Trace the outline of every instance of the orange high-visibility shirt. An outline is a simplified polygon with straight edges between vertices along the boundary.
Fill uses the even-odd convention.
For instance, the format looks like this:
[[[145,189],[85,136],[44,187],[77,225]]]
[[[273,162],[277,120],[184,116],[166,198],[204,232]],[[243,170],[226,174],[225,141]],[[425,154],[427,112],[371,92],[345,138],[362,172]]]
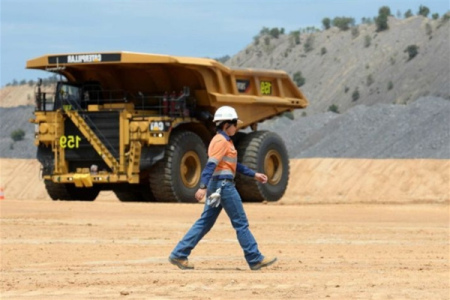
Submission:
[[[208,150],[208,154],[209,158],[201,176],[201,184],[206,186],[211,178],[212,177],[219,179],[234,179],[236,171],[246,176],[254,177],[256,172],[237,161],[237,152],[232,141],[228,135],[222,131],[219,131],[217,135],[211,140]]]

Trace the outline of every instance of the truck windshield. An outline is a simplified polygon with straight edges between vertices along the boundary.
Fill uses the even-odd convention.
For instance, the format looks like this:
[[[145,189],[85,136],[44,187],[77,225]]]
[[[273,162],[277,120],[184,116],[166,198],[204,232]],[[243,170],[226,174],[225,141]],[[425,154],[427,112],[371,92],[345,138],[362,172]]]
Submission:
[[[74,108],[78,108],[80,104],[81,100],[81,89],[79,85],[67,83],[68,82],[59,82],[57,86],[55,104],[54,108],[55,110],[62,107],[64,105],[71,105],[73,109]]]

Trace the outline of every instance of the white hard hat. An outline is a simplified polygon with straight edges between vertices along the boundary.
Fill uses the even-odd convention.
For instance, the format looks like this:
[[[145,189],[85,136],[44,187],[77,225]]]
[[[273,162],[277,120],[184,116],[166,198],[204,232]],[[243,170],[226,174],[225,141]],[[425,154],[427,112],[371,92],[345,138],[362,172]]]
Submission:
[[[218,123],[224,121],[230,121],[237,120],[238,123],[242,123],[242,121],[240,120],[238,120],[238,116],[235,109],[233,107],[227,106],[223,106],[219,108],[216,110],[213,121],[214,122]]]

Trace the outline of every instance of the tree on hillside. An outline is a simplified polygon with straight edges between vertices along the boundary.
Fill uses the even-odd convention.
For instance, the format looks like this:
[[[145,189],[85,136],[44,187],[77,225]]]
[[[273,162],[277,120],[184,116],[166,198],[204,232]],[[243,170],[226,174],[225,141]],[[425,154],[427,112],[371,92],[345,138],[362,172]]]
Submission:
[[[260,35],[266,35],[270,33],[270,29],[266,27],[263,27],[260,31]]]
[[[309,52],[313,50],[314,48],[314,39],[315,39],[313,34],[309,34],[304,44],[304,50],[305,52]]]
[[[322,22],[324,29],[327,30],[330,28],[331,22],[330,18],[327,17],[323,19]]]
[[[270,35],[274,38],[278,38],[280,33],[280,30],[279,29],[274,27],[274,29],[273,27],[270,31]]]
[[[362,24],[366,24],[370,25],[373,24],[373,19],[369,17],[368,18],[364,17],[362,17],[361,22]]]
[[[439,13],[433,13],[432,15],[432,19],[435,20],[439,19]]]
[[[409,18],[413,16],[413,14],[411,10],[412,9],[410,9],[406,11],[404,15],[405,20],[406,19]]]
[[[344,30],[344,31],[349,29],[350,27],[355,25],[355,21],[354,18],[346,17],[335,17],[332,22],[332,25],[339,28],[339,29]]]
[[[391,15],[389,6],[384,6],[379,9],[379,14],[375,21],[377,28],[377,32],[383,31],[388,29],[389,28],[388,23],[388,15],[389,17]]]
[[[219,62],[224,63],[231,58],[229,55],[224,55],[224,56],[216,58],[214,59]]]
[[[258,45],[259,43],[259,35],[253,37],[254,41],[254,45]]]
[[[421,15],[425,17],[428,17],[428,15],[430,12],[429,8],[425,6],[421,5],[420,5],[418,13],[418,15]]]
[[[391,16],[391,12],[389,7],[387,6],[382,6],[379,10],[379,15],[382,15]]]
[[[291,42],[292,42],[293,46],[295,43],[295,45],[299,45],[301,41],[300,40],[300,31],[298,30],[296,31],[294,31],[290,32],[290,37],[289,37]]]

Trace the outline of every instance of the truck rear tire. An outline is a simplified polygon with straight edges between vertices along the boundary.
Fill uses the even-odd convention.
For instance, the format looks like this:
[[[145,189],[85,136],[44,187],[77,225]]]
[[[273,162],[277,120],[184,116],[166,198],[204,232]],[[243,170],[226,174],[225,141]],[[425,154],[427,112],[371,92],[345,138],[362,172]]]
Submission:
[[[243,200],[249,202],[257,202],[266,200],[271,201],[278,201],[284,194],[286,190],[289,178],[289,157],[284,143],[280,136],[275,133],[266,131],[258,131],[250,133],[241,139],[236,147],[238,152],[238,161],[257,172],[263,173],[268,176],[268,182],[265,184],[260,183],[253,179],[241,174],[237,174],[236,182],[236,186]]]
[[[157,201],[172,202],[197,202],[195,198],[195,193],[199,187],[202,170],[206,163],[207,159],[206,147],[202,139],[195,133],[188,131],[180,131],[172,133],[169,143],[166,147],[165,157],[153,167],[149,177],[151,190],[154,196]]]
[[[68,200],[91,201],[95,200],[98,195],[100,191],[97,187],[85,188],[78,188],[71,184],[58,184],[48,180],[45,180],[45,186],[48,194],[52,200]]]

